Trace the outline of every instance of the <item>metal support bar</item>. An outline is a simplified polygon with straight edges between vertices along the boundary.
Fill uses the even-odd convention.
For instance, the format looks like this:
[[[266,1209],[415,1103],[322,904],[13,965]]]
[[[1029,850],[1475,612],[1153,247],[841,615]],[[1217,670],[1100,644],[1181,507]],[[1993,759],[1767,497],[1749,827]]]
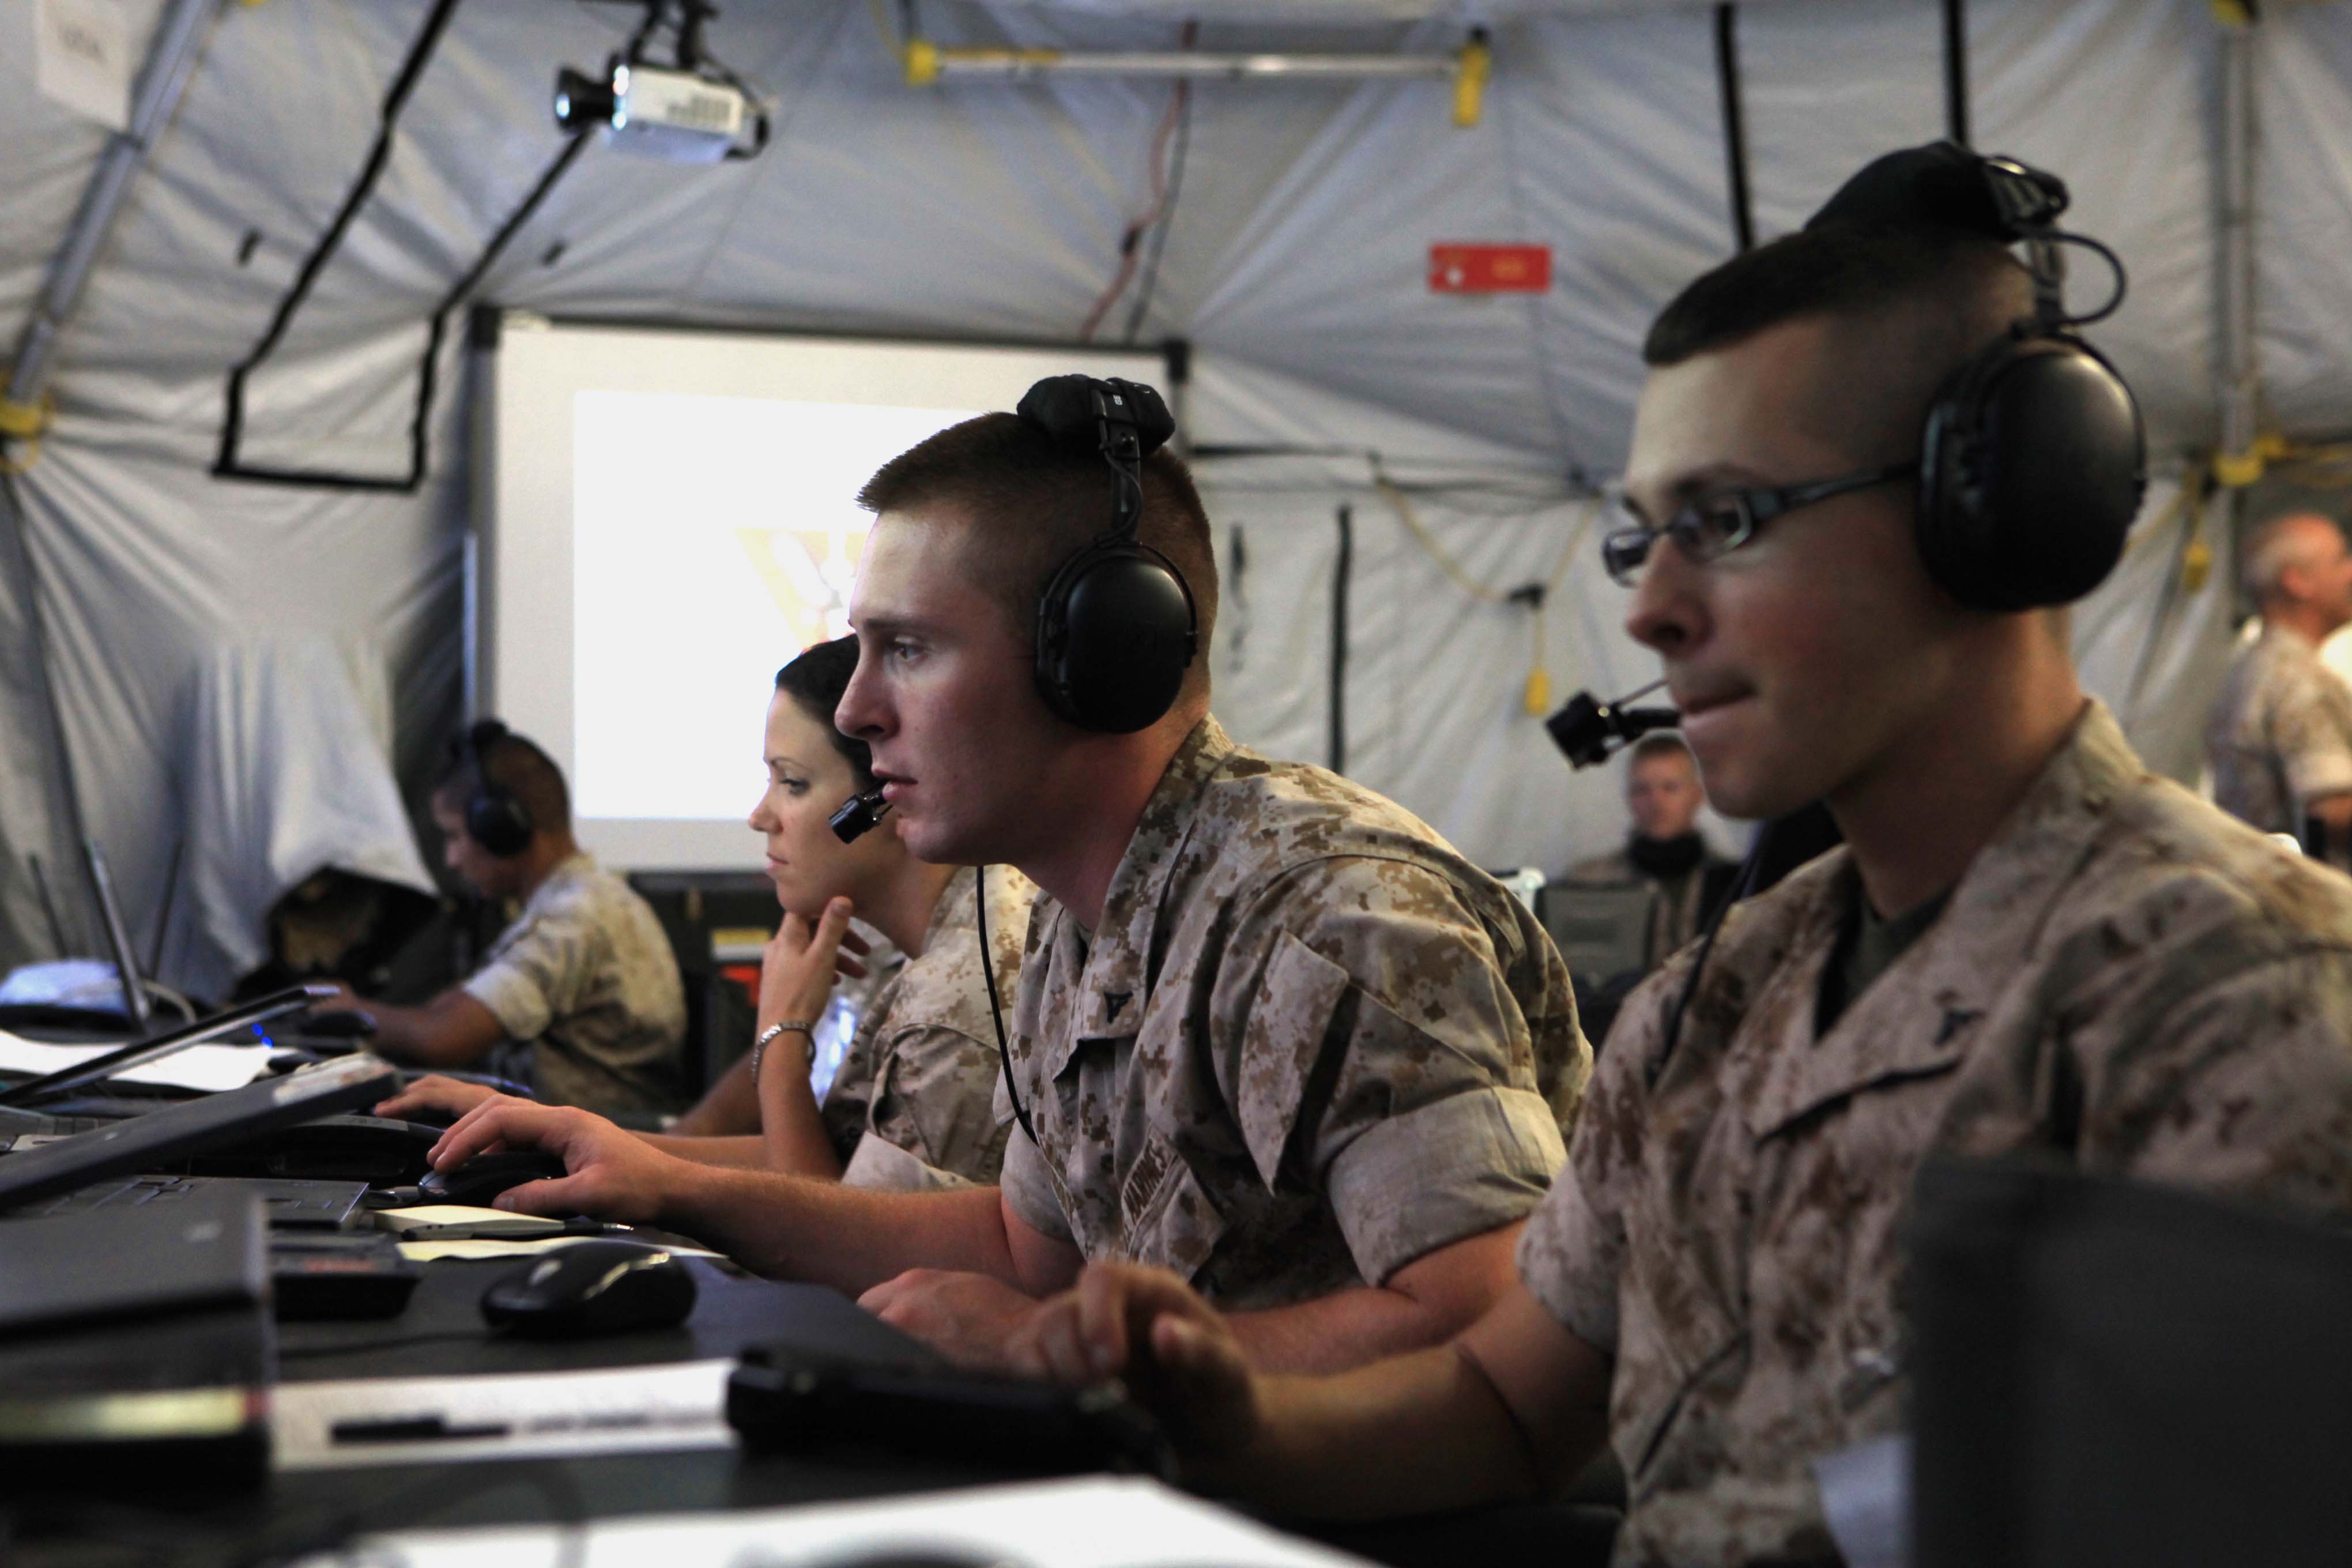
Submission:
[[[204,26],[216,16],[223,0],[173,0],[161,20],[135,89],[127,129],[110,138],[65,238],[52,260],[47,280],[20,338],[5,402],[21,407],[38,406],[57,338],[74,315],[100,253],[120,213],[133,179],[178,103],[198,53]]]
[[[2222,247],[2220,283],[2222,383],[2220,391],[2220,449],[2214,463],[2215,475],[2225,486],[2242,487],[2260,478],[2265,463],[2259,438],[2260,374],[2256,354],[2253,238],[2254,114],[2253,72],[2257,29],[2251,23],[2227,26],[2222,40],[2222,153],[2219,175]]]
[[[949,78],[1024,80],[1054,76],[1120,77],[1203,79],[1281,79],[1331,80],[1430,79],[1455,83],[1454,123],[1474,127],[1481,118],[1483,95],[1492,71],[1491,40],[1480,28],[1459,49],[1445,55],[1330,55],[1179,51],[1074,52],[1044,48],[971,48],[944,47],[921,37],[908,37],[901,50],[906,80],[910,86],[930,86]]]

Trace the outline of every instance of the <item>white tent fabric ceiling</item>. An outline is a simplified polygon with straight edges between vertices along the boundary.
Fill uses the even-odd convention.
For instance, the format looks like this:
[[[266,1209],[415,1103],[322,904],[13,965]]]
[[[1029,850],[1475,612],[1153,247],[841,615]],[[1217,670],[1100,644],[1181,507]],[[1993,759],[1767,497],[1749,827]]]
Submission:
[[[1185,170],[1138,336],[1192,344],[1188,428],[1196,444],[1375,447],[1415,492],[1432,531],[1479,579],[1506,586],[1543,576],[1586,513],[1567,478],[1606,479],[1626,446],[1643,327],[1676,287],[1733,248],[1714,6],[1603,0],[994,3],[737,2],[710,29],[712,49],[773,100],[773,142],[750,163],[687,170],[589,149],[485,278],[473,299],[559,316],[966,338],[1069,341],[1117,268],[1119,235],[1148,204],[1149,151],[1171,103],[1165,82],[1098,79],[908,87],[880,30],[907,18],[941,44],[1169,49],[1195,17],[1198,47],[1445,51],[1488,26],[1496,62],[1481,125],[1454,129],[1445,82],[1200,81],[1192,88]],[[41,580],[54,680],[83,810],[138,911],[155,908],[184,789],[172,737],[192,674],[226,645],[325,637],[389,669],[393,756],[413,784],[456,716],[468,453],[462,312],[443,352],[426,479],[414,495],[259,485],[212,479],[226,371],[250,353],[375,141],[384,92],[430,10],[426,0],[279,0],[225,8],[59,349],[57,423],[15,490]],[[1531,638],[1526,610],[1477,604],[1453,588],[1372,490],[1361,459],[1258,458],[1202,464],[1222,542],[1243,527],[1247,602],[1219,637],[1220,710],[1244,738],[1321,761],[1328,726],[1328,600],[1340,504],[1358,530],[1348,693],[1350,771],[1404,799],[1488,863],[1558,866],[1617,833],[1608,779],[1569,778],[1517,704]],[[402,119],[383,178],[247,394],[246,459],[394,477],[404,472],[426,317],[562,147],[547,109],[554,68],[602,59],[636,22],[632,7],[577,0],[463,0]],[[1966,61],[1973,142],[2058,169],[2074,186],[2078,225],[2113,244],[2132,268],[2131,299],[2096,335],[2140,392],[2168,474],[2216,439],[2219,84],[2224,35],[2206,0],[1967,0]],[[2312,437],[2352,429],[2352,313],[2341,309],[2338,258],[2352,252],[2352,5],[2273,7],[2256,28],[2258,353],[2275,427]],[[1934,0],[1764,0],[1738,7],[1736,37],[1756,232],[1784,233],[1868,155],[1946,131],[1945,8]],[[2176,566],[2192,508],[2176,510],[2076,628],[2090,671],[2160,766],[2193,770],[2195,717],[2231,620],[2220,504],[2202,531],[2225,569],[2185,594]],[[107,135],[35,91],[27,5],[0,15],[0,331],[23,321]],[[21,583],[2,590],[0,962],[45,951],[17,863],[64,831],[21,751],[40,742]],[[1546,655],[1557,692],[1645,675],[1588,550],[1551,603]],[[1485,300],[1433,295],[1423,276],[1433,241],[1532,241],[1554,247],[1550,291]],[[1133,289],[1107,312],[1102,337],[1125,335]]]

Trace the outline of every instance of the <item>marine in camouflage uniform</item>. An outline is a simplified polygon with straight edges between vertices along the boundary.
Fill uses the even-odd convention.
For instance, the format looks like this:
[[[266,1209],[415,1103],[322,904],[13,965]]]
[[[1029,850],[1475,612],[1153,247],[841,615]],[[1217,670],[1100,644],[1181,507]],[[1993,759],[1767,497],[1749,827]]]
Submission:
[[[919,1192],[996,1183],[1007,1136],[993,1110],[1001,1067],[982,967],[974,896],[976,872],[966,867],[944,885],[918,957],[903,961],[866,1005],[820,1112],[849,1185]],[[1009,996],[1018,975],[1034,886],[1010,867],[987,871],[988,937],[999,994]]]
[[[509,1042],[492,1050],[489,1069],[529,1083],[540,1100],[604,1112],[677,1110],[683,1091],[681,1049],[687,1023],[683,989],[675,956],[654,912],[634,890],[583,851],[553,867],[462,988],[494,1016]]]
[[[2293,628],[2267,624],[2255,642],[2237,655],[2212,710],[2206,737],[2217,805],[2263,831],[2300,834],[2307,803],[2326,795],[2352,792],[2352,688],[2322,662],[2313,643]]]
[[[1001,1178],[1006,1200],[1024,1222],[1095,1258],[1133,1259],[1172,1268],[1223,1308],[1273,1308],[1382,1281],[1419,1256],[1522,1218],[1547,1189],[1591,1067],[1563,966],[1549,940],[1517,900],[1400,807],[1324,770],[1256,756],[1204,718],[1171,759],[1111,880],[1098,931],[1089,933],[1057,902],[1041,896],[1034,912],[1013,1021],[1014,1077],[1038,1141],[1013,1138]]]
[[[1809,1461],[1902,1426],[1905,1389],[1897,1231],[1915,1172],[1932,1148],[1985,1157],[2029,1148],[2056,1151],[2087,1171],[2126,1174],[2343,1215],[2352,1203],[2352,889],[2145,771],[2105,710],[2092,702],[2064,747],[1965,873],[1939,917],[1821,1033],[1816,1005],[1861,891],[1849,850],[1836,849],[1727,919],[1669,1055],[1664,1036],[1693,958],[1686,952],[1636,992],[1612,1039],[1560,1178],[1523,1234],[1518,1262],[1528,1288],[1564,1326],[1615,1359],[1610,1426],[1631,1492],[1618,1563],[1704,1564],[1832,1557]]]

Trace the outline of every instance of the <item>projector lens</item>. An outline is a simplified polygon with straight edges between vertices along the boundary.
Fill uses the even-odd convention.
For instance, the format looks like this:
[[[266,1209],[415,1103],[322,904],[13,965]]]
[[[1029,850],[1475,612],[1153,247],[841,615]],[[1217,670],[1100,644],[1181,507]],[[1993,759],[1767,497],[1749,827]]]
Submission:
[[[575,132],[610,121],[617,101],[609,83],[571,68],[561,68],[557,75],[553,102],[554,118],[560,128],[568,132]]]

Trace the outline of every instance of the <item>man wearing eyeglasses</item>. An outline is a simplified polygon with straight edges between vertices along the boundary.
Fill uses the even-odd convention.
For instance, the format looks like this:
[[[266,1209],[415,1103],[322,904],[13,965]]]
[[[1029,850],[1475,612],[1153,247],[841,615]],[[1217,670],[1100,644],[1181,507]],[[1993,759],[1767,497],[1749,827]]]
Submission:
[[[1201,1479],[1294,1511],[1360,1519],[1547,1494],[1611,1440],[1629,1483],[1619,1563],[1836,1561],[1814,1461],[1901,1428],[1906,1387],[1898,1237],[1912,1178],[1927,1152],[2038,1152],[2081,1166],[2341,1215],[2352,1198],[2352,891],[2139,765],[2111,715],[2078,685],[2062,610],[1970,608],[1926,569],[1916,471],[1926,413],[1947,378],[2038,306],[2027,276],[1999,240],[1940,216],[1938,174],[1969,155],[1928,148],[1883,162],[1848,186],[1909,184],[1907,210],[1818,225],[1736,259],[1688,287],[1653,326],[1611,570],[1631,585],[1628,629],[1660,655],[1712,799],[1729,815],[1762,819],[1824,800],[1848,841],[1750,902],[1635,992],[1609,1037],[1565,1167],[1519,1244],[1520,1286],[1452,1343],[1323,1380],[1252,1376],[1217,1321],[1171,1278],[1105,1264],[1033,1322],[1024,1358],[1066,1379],[1122,1373],[1159,1405]]]

